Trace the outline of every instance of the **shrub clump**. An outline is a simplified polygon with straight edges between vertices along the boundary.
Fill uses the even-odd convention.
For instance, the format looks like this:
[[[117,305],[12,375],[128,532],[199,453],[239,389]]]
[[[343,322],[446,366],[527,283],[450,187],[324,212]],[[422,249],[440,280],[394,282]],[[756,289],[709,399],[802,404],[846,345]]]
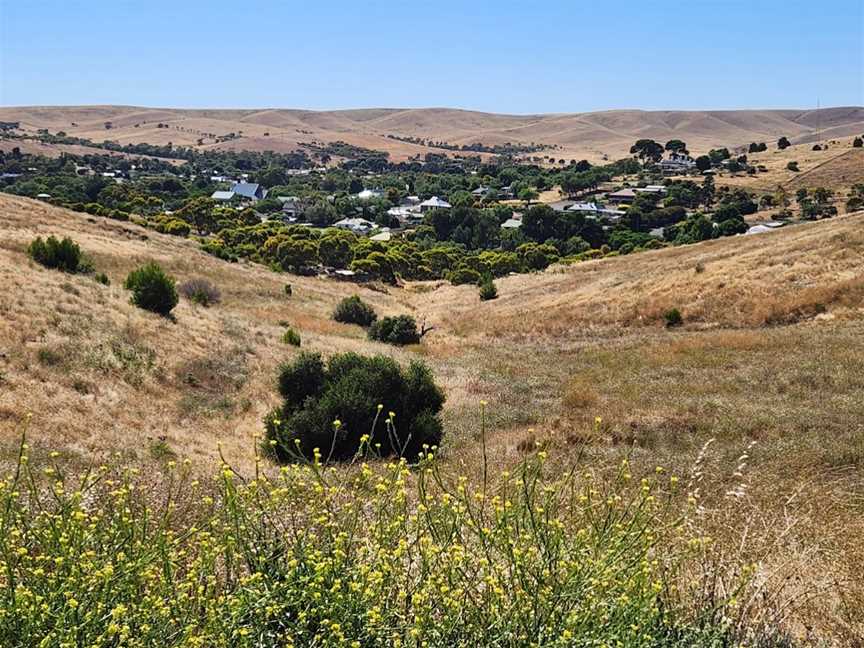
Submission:
[[[132,292],[131,302],[140,308],[166,316],[177,304],[179,299],[175,284],[175,280],[164,272],[158,264],[153,261],[130,272],[124,283],[124,287]]]
[[[100,272],[93,277],[96,282],[106,286],[110,286],[110,280],[106,273]]]
[[[194,278],[180,284],[178,287],[179,292],[186,298],[195,303],[205,307],[221,302],[221,293],[217,286],[208,280],[203,278]]]
[[[382,455],[398,455],[414,460],[425,447],[437,446],[443,437],[443,430],[439,415],[445,399],[443,392],[435,383],[431,371],[422,362],[414,361],[404,370],[392,359],[381,355],[369,357],[348,353],[333,356],[326,365],[318,353],[303,352],[293,363],[282,366],[279,377],[279,390],[285,402],[265,419],[268,447],[279,461],[288,461],[302,457],[314,459],[318,450],[323,460],[343,460],[353,458],[364,446]]]
[[[368,335],[369,339],[383,342],[399,346],[419,343],[421,337],[417,327],[415,319],[409,315],[400,315],[392,317],[385,317],[373,323],[368,330]]]
[[[667,310],[662,314],[666,325],[669,328],[677,327],[683,325],[683,316],[678,308],[672,308]]]
[[[344,323],[355,324],[364,327],[370,327],[377,319],[377,315],[372,307],[361,299],[358,295],[352,295],[341,300],[337,305],[332,316],[335,321]]]
[[[481,301],[485,301],[495,299],[498,297],[498,292],[494,282],[491,278],[489,278],[480,283],[479,294]]]
[[[69,236],[59,240],[52,235],[45,239],[38,237],[31,242],[27,250],[28,255],[36,262],[48,268],[55,269],[69,273],[79,273],[88,272],[92,270],[78,245]]]
[[[289,327],[283,334],[282,341],[287,344],[297,347],[301,346],[301,340],[300,336],[294,329]]]

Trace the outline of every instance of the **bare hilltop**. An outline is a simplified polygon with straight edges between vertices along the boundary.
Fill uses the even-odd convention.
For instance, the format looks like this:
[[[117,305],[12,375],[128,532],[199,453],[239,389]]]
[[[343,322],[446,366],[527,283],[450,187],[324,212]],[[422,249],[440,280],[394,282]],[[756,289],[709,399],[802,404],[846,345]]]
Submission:
[[[99,142],[109,139],[124,144],[145,143],[157,145],[169,143],[201,149],[268,150],[286,152],[339,141],[361,147],[387,152],[392,160],[399,161],[429,153],[484,152],[485,148],[515,144],[526,154],[595,161],[625,156],[634,141],[643,137],[663,141],[676,138],[686,141],[692,151],[703,152],[715,147],[744,145],[785,136],[794,144],[848,137],[864,132],[864,107],[839,107],[814,110],[788,109],[708,111],[678,111],[614,110],[595,112],[525,115],[498,114],[447,108],[410,109],[382,108],[324,111],[288,109],[179,109],[124,106],[27,106],[0,108],[0,121],[19,122],[22,130],[35,132],[41,128]]]

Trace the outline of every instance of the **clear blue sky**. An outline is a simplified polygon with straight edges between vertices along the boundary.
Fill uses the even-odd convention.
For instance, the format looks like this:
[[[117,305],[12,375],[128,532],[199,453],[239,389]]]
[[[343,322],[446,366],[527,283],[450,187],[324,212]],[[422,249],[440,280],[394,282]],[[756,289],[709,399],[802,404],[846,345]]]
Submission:
[[[0,0],[0,105],[121,104],[172,107],[292,107],[313,109],[447,106],[509,113],[572,112],[617,108],[674,109],[814,107],[818,98],[823,106],[864,105],[864,0],[613,0],[379,1],[306,0],[302,2],[165,0],[110,1],[42,0]]]

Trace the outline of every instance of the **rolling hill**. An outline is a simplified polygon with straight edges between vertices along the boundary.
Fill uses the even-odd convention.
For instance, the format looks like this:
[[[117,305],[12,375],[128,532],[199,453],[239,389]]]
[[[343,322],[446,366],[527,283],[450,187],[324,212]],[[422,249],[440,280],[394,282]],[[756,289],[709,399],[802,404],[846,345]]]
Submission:
[[[20,122],[23,129],[33,131],[44,128],[98,141],[109,139],[124,143],[172,144],[208,148],[290,151],[314,141],[329,142],[341,140],[358,146],[387,151],[395,162],[431,152],[446,153],[442,150],[392,138],[422,138],[459,146],[479,142],[488,146],[510,143],[547,145],[553,147],[537,154],[566,159],[583,158],[593,161],[624,156],[637,138],[652,138],[662,142],[674,138],[683,139],[696,154],[715,147],[745,145],[752,141],[771,141],[785,134],[793,142],[803,143],[864,133],[864,107],[847,107],[804,110],[668,111],[621,110],[581,113],[526,115],[505,115],[445,108],[316,111],[283,109],[245,110],[211,109],[170,109],[123,106],[61,106],[53,107],[0,107],[0,121]],[[233,133],[235,138],[217,143],[216,138]]]
[[[265,413],[278,402],[275,380],[278,365],[298,353],[279,339],[287,324],[300,332],[304,351],[385,353],[402,362],[422,356],[446,392],[444,466],[474,475],[487,452],[491,471],[501,472],[538,444],[554,452],[562,470],[580,464],[611,472],[627,457],[636,475],[653,473],[658,465],[685,477],[698,467],[704,506],[720,511],[723,522],[713,533],[732,553],[762,563],[764,571],[796,574],[791,588],[807,588],[792,622],[850,641],[864,635],[861,543],[864,451],[864,347],[859,343],[864,332],[864,213],[799,225],[759,236],[737,237],[595,261],[497,280],[500,298],[480,303],[475,287],[423,282],[400,287],[346,284],[327,279],[278,274],[256,264],[223,262],[200,251],[194,242],[12,196],[0,194],[0,463],[14,462],[20,433],[26,430],[34,462],[60,449],[63,461],[84,466],[116,457],[158,475],[170,458],[185,456],[204,471],[222,456],[241,469],[251,469]],[[169,320],[132,307],[121,283],[131,269],[151,258],[180,280],[203,276],[221,288],[222,302],[205,309],[182,300]],[[362,329],[329,318],[338,299],[357,292],[381,314],[410,313],[436,327],[420,346],[396,348],[367,340]],[[25,247],[37,235],[70,235],[112,281],[107,287],[84,275],[65,275],[29,261]],[[664,328],[662,311],[680,307],[684,326]],[[732,477],[746,448],[751,466],[744,478]],[[747,497],[729,498],[730,483],[743,479]],[[482,419],[485,423],[484,445],[477,442]]]

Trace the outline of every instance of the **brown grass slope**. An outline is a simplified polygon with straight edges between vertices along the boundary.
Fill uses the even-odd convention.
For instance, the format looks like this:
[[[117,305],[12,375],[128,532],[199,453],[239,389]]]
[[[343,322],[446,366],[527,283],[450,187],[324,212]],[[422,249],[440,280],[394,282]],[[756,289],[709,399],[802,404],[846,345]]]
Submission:
[[[616,110],[584,113],[525,115],[507,115],[443,108],[317,111],[278,109],[248,110],[161,109],[124,106],[88,106],[80,107],[0,107],[0,121],[20,121],[26,129],[48,128],[53,132],[59,130],[98,141],[108,138],[124,142],[168,143],[195,145],[201,133],[243,133],[241,140],[225,144],[235,148],[290,150],[302,142],[343,140],[353,144],[389,151],[396,161],[431,149],[401,143],[386,136],[392,135],[428,138],[459,144],[478,142],[491,145],[509,142],[554,144],[559,147],[556,157],[586,157],[592,160],[626,155],[634,139],[648,137],[661,141],[677,138],[687,141],[692,151],[700,153],[713,147],[745,145],[752,141],[771,141],[784,134],[793,141],[807,142],[826,137],[844,137],[864,133],[864,107],[825,108],[818,111],[783,110],[673,111]],[[103,126],[107,120],[115,125],[109,132]],[[169,129],[156,129],[157,123],[168,123]]]
[[[864,217],[860,214],[750,237],[741,237],[611,259],[498,280],[499,299],[480,303],[475,287],[418,284],[381,291],[318,279],[281,275],[255,265],[226,263],[199,252],[193,242],[15,197],[0,195],[0,459],[9,459],[25,425],[36,457],[55,449],[73,462],[105,461],[113,455],[156,471],[174,454],[210,467],[221,442],[226,459],[247,470],[264,413],[277,402],[274,380],[278,364],[299,352],[279,341],[286,322],[302,334],[302,348],[329,353],[346,350],[388,353],[403,362],[422,355],[446,391],[444,462],[468,474],[481,475],[480,400],[487,401],[485,438],[493,475],[541,444],[563,471],[579,464],[610,472],[627,456],[636,478],[660,465],[686,479],[698,479],[703,505],[718,523],[714,534],[724,552],[760,563],[760,573],[791,575],[783,587],[784,613],[800,637],[828,636],[839,646],[864,639],[864,550],[858,540],[864,533],[864,263]],[[121,286],[127,271],[147,259],[155,259],[179,279],[206,277],[222,288],[222,303],[206,309],[181,301],[171,321],[133,308]],[[417,348],[397,349],[367,341],[360,328],[334,323],[329,316],[338,299],[357,291],[382,314],[409,312],[437,327]],[[85,276],[69,276],[34,265],[24,251],[32,237],[51,234],[72,236],[113,281],[108,288]],[[658,318],[671,305],[683,310],[685,326],[666,330]],[[693,464],[706,442],[710,445],[696,477]],[[749,467],[739,475],[740,455],[747,450]],[[295,293],[287,298],[282,288],[290,281]]]

